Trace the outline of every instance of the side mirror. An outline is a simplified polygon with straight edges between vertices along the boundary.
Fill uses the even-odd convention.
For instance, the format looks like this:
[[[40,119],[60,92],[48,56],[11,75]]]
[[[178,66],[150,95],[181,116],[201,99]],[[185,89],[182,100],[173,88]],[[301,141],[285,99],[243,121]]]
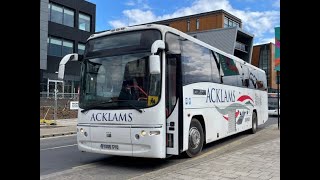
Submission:
[[[157,52],[159,48],[160,49],[165,49],[165,45],[164,41],[160,40],[157,40],[152,44],[151,49],[151,53],[153,54]]]
[[[165,45],[164,41],[160,40],[156,40],[152,45],[151,48],[151,52],[153,54],[149,56],[149,66],[150,74],[160,74],[161,70],[160,69],[160,56],[158,55],[154,55],[158,50],[159,49],[163,49],[161,50],[165,49]]]
[[[150,55],[149,58],[149,66],[150,74],[160,74],[161,70],[160,69],[160,56],[158,55]]]
[[[58,74],[58,78],[63,80],[64,79],[65,65],[68,61],[78,61],[78,54],[74,54],[76,53],[72,54],[68,54],[64,56],[60,62],[59,67]]]

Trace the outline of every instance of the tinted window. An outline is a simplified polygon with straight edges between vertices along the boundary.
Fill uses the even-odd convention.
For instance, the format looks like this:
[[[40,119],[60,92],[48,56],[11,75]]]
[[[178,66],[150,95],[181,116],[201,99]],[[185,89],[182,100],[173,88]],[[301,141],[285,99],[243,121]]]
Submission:
[[[64,56],[68,54],[73,53],[73,42],[71,41],[64,40],[63,43],[62,52],[62,56]]]
[[[60,57],[65,55],[68,54],[73,53],[73,42],[71,41],[61,39],[52,37],[48,37],[48,55],[52,56],[56,56]]]
[[[235,61],[232,59],[220,54],[218,54],[218,58],[220,63],[221,71],[222,78],[223,84],[235,86],[238,86],[238,79],[240,74],[237,66]]]
[[[217,57],[218,56],[216,52],[211,51],[210,55],[211,63],[212,79],[213,82],[216,83],[221,83],[220,72],[220,63]]]
[[[150,53],[152,43],[157,40],[161,39],[161,35],[160,31],[156,30],[142,30],[140,31],[134,31],[119,33],[114,34],[93,39],[89,40],[87,44],[85,56],[100,56],[102,55],[107,56],[131,53],[129,52],[135,53],[138,51],[149,51]]]
[[[167,116],[171,114],[177,101],[177,90],[176,85],[177,87],[177,80],[176,82],[177,76],[176,78],[177,74],[177,59],[176,55],[168,55],[166,59],[166,109],[168,110],[167,115]]]
[[[261,72],[259,72],[258,77],[258,85],[257,85],[259,90],[263,90],[266,91],[267,89],[267,82],[265,73]]]
[[[267,84],[266,77],[265,73],[259,71],[254,69],[250,69],[249,78],[249,88],[262,90],[266,91],[267,89]]]
[[[79,54],[83,55],[84,54],[85,46],[84,44],[78,43],[78,54]]]
[[[49,48],[48,54],[52,56],[61,56],[61,51],[62,41],[59,39],[54,38],[50,38],[49,41],[50,41],[49,44],[48,48]]]
[[[48,6],[48,12],[49,10],[48,16],[48,20],[56,23],[63,24],[67,26],[74,27],[74,10],[58,5],[49,3]]]
[[[180,62],[181,53],[180,44],[180,40],[179,36],[170,33],[166,33],[166,42],[168,50],[166,56],[166,113],[168,117],[172,112],[177,101],[177,72],[177,62]]]
[[[63,18],[63,8],[60,6],[59,6],[52,4],[51,7],[51,21],[57,23],[62,24]]]
[[[249,70],[247,66],[242,66],[242,87],[248,88],[249,86]]]
[[[82,30],[90,32],[90,23],[91,19],[90,16],[80,13],[79,14],[79,29]]]
[[[168,52],[166,53],[173,54],[181,54],[180,43],[179,36],[175,35],[171,33],[167,33],[166,36],[166,41],[168,48],[167,46]]]
[[[188,40],[182,40],[182,65],[183,85],[185,85],[198,82],[211,82],[211,71],[210,54],[208,49],[203,47]]]
[[[71,27],[74,27],[74,11],[70,10],[71,9],[64,8],[64,20],[63,24]]]
[[[224,17],[224,27],[228,27],[228,18],[226,17]]]
[[[237,85],[238,87],[242,87],[242,79],[243,69],[242,68],[243,66],[240,62],[236,61],[235,63],[238,70],[239,74],[237,77]]]
[[[249,72],[249,88],[253,89],[257,89],[257,83],[258,79],[257,70],[253,69],[250,69]]]

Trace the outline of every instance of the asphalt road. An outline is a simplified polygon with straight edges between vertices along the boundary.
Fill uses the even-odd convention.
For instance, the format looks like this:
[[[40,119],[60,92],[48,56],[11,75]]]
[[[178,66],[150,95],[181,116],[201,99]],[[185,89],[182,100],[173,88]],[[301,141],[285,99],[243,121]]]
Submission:
[[[49,174],[67,170],[84,165],[95,165],[91,167],[100,167],[103,172],[112,178],[121,179],[127,179],[161,168],[173,165],[187,160],[187,158],[180,156],[176,156],[166,159],[157,159],[139,158],[129,157],[113,156],[89,153],[79,151],[76,144],[76,135],[66,136],[40,139],[40,177]],[[204,146],[202,153],[218,148],[224,145],[242,138],[249,135],[246,133],[240,133],[212,143]],[[272,124],[277,124],[277,117],[269,117],[268,121],[263,125],[260,128],[266,127]]]

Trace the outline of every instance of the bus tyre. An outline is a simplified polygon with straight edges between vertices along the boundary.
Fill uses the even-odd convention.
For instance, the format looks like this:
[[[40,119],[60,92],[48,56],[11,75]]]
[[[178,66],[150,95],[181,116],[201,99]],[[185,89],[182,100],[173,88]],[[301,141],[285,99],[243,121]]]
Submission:
[[[252,117],[252,128],[250,132],[252,133],[250,134],[255,134],[257,130],[257,116],[256,112],[253,112]]]
[[[204,136],[202,127],[200,123],[197,119],[193,118],[192,118],[189,131],[188,144],[188,150],[186,151],[186,155],[191,158],[192,157],[196,156],[197,154],[201,152],[203,145],[204,140]]]

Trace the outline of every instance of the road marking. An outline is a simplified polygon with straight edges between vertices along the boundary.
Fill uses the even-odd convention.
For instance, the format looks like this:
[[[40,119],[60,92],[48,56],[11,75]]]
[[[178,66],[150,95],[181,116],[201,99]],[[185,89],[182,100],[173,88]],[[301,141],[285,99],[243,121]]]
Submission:
[[[68,145],[55,147],[50,148],[40,149],[40,151],[48,150],[61,148],[74,146],[78,145],[76,144],[70,144],[72,145]]]

